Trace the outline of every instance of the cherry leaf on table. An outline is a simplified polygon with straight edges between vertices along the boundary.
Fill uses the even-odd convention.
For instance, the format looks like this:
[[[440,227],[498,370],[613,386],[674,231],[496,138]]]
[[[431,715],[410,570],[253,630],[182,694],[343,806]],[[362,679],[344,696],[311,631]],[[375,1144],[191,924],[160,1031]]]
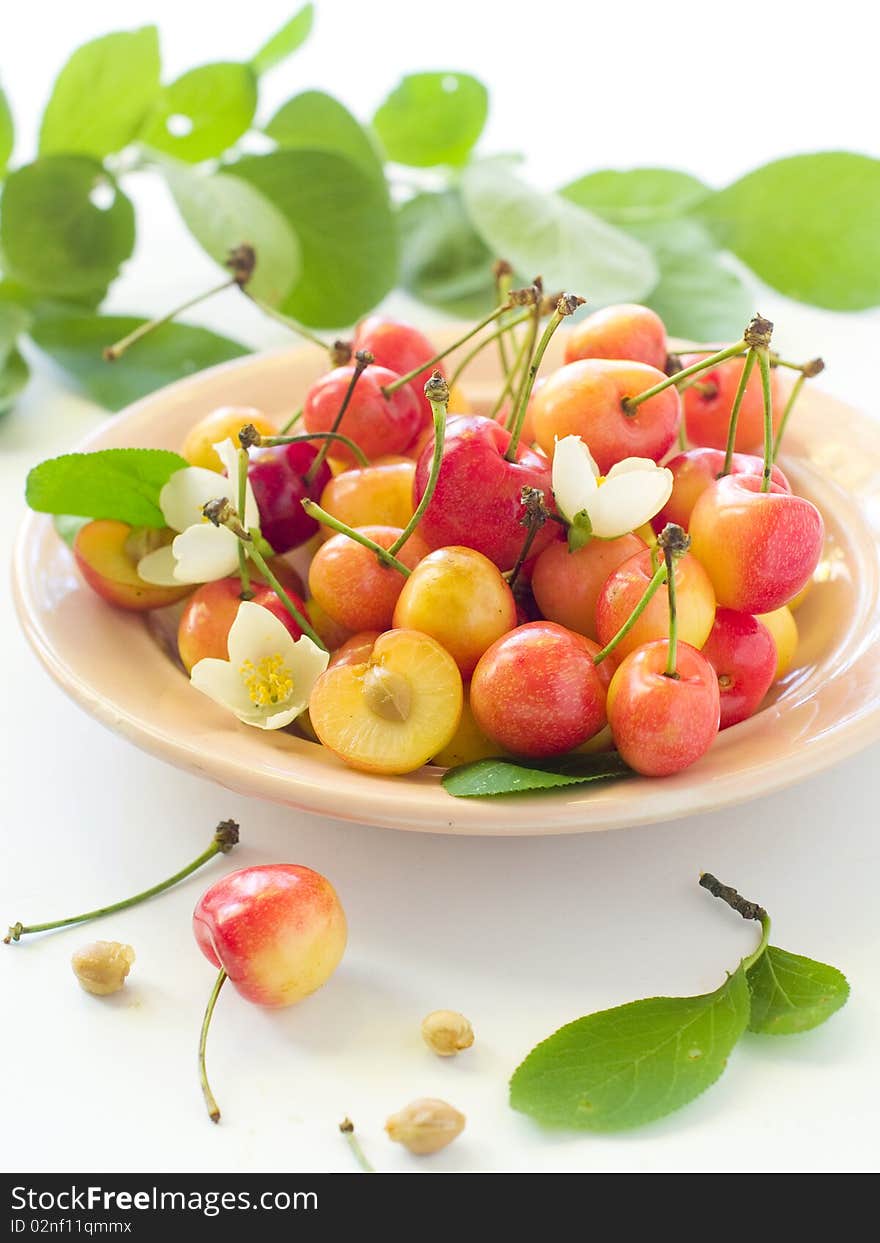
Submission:
[[[225,174],[241,178],[256,188],[282,212],[299,241],[302,260],[301,276],[281,308],[301,322],[314,327],[336,328],[351,323],[376,305],[394,285],[397,273],[397,246],[395,228],[386,185],[364,171],[361,165],[335,152],[306,149],[280,149],[267,155],[247,157],[225,167]]]
[[[694,209],[712,231],[718,243],[732,251],[764,281],[787,296],[833,310],[861,310],[880,303],[880,160],[848,152],[825,152],[779,159],[752,172],[699,204]]]
[[[235,62],[216,62],[192,69],[161,90],[155,105],[145,122],[139,137],[146,145],[185,161],[195,163],[218,157],[237,142],[251,126],[257,103],[257,79],[252,66]]]
[[[307,39],[312,29],[314,18],[314,7],[312,3],[307,3],[283,26],[263,44],[251,60],[251,67],[258,76],[275,67],[295,52]]]
[[[637,301],[643,299],[657,283],[659,272],[648,247],[594,214],[557,194],[545,194],[530,187],[517,176],[508,159],[500,158],[473,163],[462,174],[464,202],[475,228],[493,253],[507,258],[519,273],[542,274],[547,289],[566,289],[585,297],[592,309],[618,301]]]
[[[45,295],[99,300],[134,248],[135,226],[133,206],[99,162],[86,155],[48,155],[9,174],[4,185],[0,218],[0,246],[5,274],[26,287]]]
[[[30,471],[26,484],[26,501],[36,511],[58,515],[117,520],[136,526],[163,528],[166,524],[158,503],[161,490],[174,472],[187,466],[185,459],[170,451],[154,449],[109,449],[88,453],[73,453],[45,461]]]
[[[162,163],[163,172],[178,209],[191,233],[210,256],[223,266],[231,249],[246,240],[256,248],[257,264],[247,287],[255,296],[273,305],[279,305],[292,289],[300,275],[301,263],[299,242],[283,213],[258,190],[240,178],[219,173],[207,173],[167,158]]]
[[[844,975],[834,967],[769,945],[763,955],[748,971],[748,982],[751,994],[751,1013],[749,1029],[754,1032],[775,1035],[793,1034],[809,1030],[821,1024],[844,1005],[849,996],[849,985]]]
[[[427,72],[405,76],[380,106],[373,119],[373,127],[389,160],[412,167],[431,167],[441,165],[461,166],[465,164],[484,127],[488,114],[488,92],[480,81],[466,73],[446,72]]]
[[[130,31],[114,32],[84,44],[75,51],[59,73],[42,119],[39,146],[40,153],[81,153],[100,158],[119,150],[134,140],[160,89],[160,59],[158,33],[154,25]]]
[[[493,254],[473,228],[458,190],[418,194],[402,205],[396,214],[401,247],[400,282],[407,291],[429,305],[462,318],[480,318],[490,310],[494,301],[494,283],[491,270]]]
[[[4,176],[14,145],[14,127],[12,115],[5,93],[0,86],[0,177]]]
[[[265,133],[281,147],[296,149],[312,149],[333,152],[346,157],[360,166],[365,173],[384,182],[384,172],[381,160],[371,137],[344,105],[327,93],[311,89],[292,98],[279,109],[265,127]]]
[[[722,1074],[729,1056],[748,1024],[750,1003],[745,971],[741,965],[716,992],[694,997],[657,997],[595,1013],[565,1026],[536,1047],[516,1070],[510,1084],[510,1106],[544,1123],[593,1131],[616,1131],[648,1123],[683,1107],[711,1086]]]
[[[40,317],[30,329],[31,340],[63,369],[90,398],[111,410],[117,410],[167,384],[210,366],[247,354],[248,350],[238,343],[203,328],[175,322],[162,325],[153,331],[116,362],[108,363],[102,356],[103,349],[125,336],[145,321],[140,318],[121,316],[82,315],[57,311]]]
[[[548,789],[630,775],[632,771],[615,751],[586,755],[574,755],[551,761],[523,763],[504,759],[484,759],[450,769],[442,776],[442,783],[447,792],[456,797],[474,797],[506,795]]]

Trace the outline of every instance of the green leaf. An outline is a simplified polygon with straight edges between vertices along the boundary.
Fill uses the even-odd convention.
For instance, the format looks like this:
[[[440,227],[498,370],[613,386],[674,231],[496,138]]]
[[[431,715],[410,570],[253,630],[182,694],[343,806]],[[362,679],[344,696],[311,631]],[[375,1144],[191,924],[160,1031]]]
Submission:
[[[312,29],[314,17],[314,5],[308,2],[289,21],[264,43],[251,60],[251,67],[258,76],[270,70],[294,53],[307,39]]]
[[[134,212],[130,202],[98,162],[87,156],[48,155],[8,175],[3,192],[0,237],[4,269],[9,277],[42,294],[61,297],[100,297],[132,252],[135,238]]]
[[[534,1049],[514,1073],[510,1086],[510,1106],[545,1123],[593,1131],[617,1131],[651,1122],[691,1102],[719,1078],[749,1019],[749,991],[742,965],[716,992],[700,996],[651,998],[593,1014],[565,1026]]]
[[[12,115],[5,92],[0,87],[0,179],[4,176],[14,145],[14,127]]]
[[[493,255],[471,224],[458,190],[449,190],[436,193],[420,193],[402,205],[396,214],[401,247],[400,282],[407,291],[432,306],[463,318],[481,318],[494,305],[494,282],[491,270]]]
[[[107,363],[102,356],[102,351],[143,323],[143,319],[123,316],[71,315],[57,313],[38,320],[30,334],[36,345],[50,355],[59,366],[72,377],[89,397],[112,410],[117,410],[167,384],[210,366],[248,354],[247,349],[238,343],[199,327],[174,322],[158,327],[115,363]]]
[[[73,548],[78,532],[89,522],[89,518],[66,515],[53,515],[53,526],[60,537],[69,547]]]
[[[711,228],[718,242],[741,258],[762,280],[793,299],[836,310],[859,310],[880,304],[880,160],[843,151],[789,157],[766,165],[749,174],[697,207],[698,214]]]
[[[257,80],[252,66],[235,62],[217,62],[192,69],[162,90],[155,107],[147,119],[140,136],[145,145],[191,163],[218,157],[236,142],[251,126],[257,103]]]
[[[5,415],[13,406],[19,394],[27,384],[30,376],[30,370],[26,361],[20,352],[16,347],[11,347],[0,366],[0,416]]]
[[[333,328],[350,323],[377,304],[396,282],[397,261],[394,222],[385,185],[368,176],[359,165],[336,153],[307,150],[279,150],[266,155],[246,158],[226,167],[227,174],[240,177],[258,189],[284,214],[300,243],[302,262],[301,278],[281,308],[306,325]]]
[[[230,249],[245,241],[254,246],[258,262],[248,287],[255,296],[273,305],[281,303],[297,281],[301,268],[299,243],[288,222],[279,209],[254,187],[239,178],[221,173],[203,173],[183,164],[166,160],[163,164],[163,171],[178,208],[188,228],[206,252],[220,264],[224,264]]]
[[[442,783],[447,792],[457,797],[475,797],[505,795],[583,783],[604,779],[631,775],[632,771],[615,751],[586,755],[574,755],[546,762],[534,761],[527,765],[504,759],[485,759],[450,769],[442,776]]]
[[[748,972],[748,982],[752,997],[749,1030],[774,1035],[799,1033],[818,1026],[844,1005],[849,996],[849,984],[841,972],[834,967],[770,946]]]
[[[281,147],[330,151],[347,157],[362,168],[368,175],[384,180],[384,172],[381,160],[370,136],[349,111],[334,97],[319,91],[311,90],[295,96],[283,105],[265,127],[265,133]]]
[[[160,492],[172,474],[187,465],[185,459],[171,451],[152,449],[109,449],[88,453],[73,453],[45,461],[29,472],[26,484],[26,499],[29,506],[38,512],[101,519],[113,519],[135,526],[161,528],[166,525],[159,504]]]
[[[417,167],[430,167],[438,165],[464,166],[483,129],[488,115],[488,92],[481,82],[468,74],[452,72],[430,72],[405,76],[379,108],[373,119],[373,126],[390,161]]]
[[[572,201],[615,223],[634,222],[659,218],[668,218],[690,206],[712,192],[705,184],[689,174],[677,170],[657,168],[640,168],[624,171],[604,170],[586,175],[566,186],[559,192]]]
[[[561,196],[538,192],[519,179],[506,159],[493,159],[472,165],[463,173],[462,182],[465,203],[474,225],[493,253],[509,260],[518,272],[543,275],[547,289],[565,289],[585,297],[592,308],[620,301],[640,301],[658,281],[658,270],[649,250],[627,234]]]
[[[42,121],[39,146],[40,154],[61,153],[81,153],[101,158],[124,147],[134,140],[159,91],[160,83],[160,60],[158,34],[155,26],[149,25],[133,31],[112,33],[84,44],[76,50],[58,75]]]

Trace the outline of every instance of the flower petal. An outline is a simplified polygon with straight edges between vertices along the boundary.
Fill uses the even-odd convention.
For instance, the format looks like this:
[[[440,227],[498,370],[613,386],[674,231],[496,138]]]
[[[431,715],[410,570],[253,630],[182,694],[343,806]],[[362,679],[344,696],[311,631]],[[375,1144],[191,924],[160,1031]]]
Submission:
[[[192,685],[217,703],[238,715],[251,715],[257,710],[251,699],[244,681],[237,668],[227,661],[215,658],[204,658],[193,666],[190,677]]]
[[[591,512],[598,487],[597,481],[598,469],[588,449],[579,436],[571,435],[558,440],[555,444],[552,467],[552,488],[557,507],[564,517],[570,521],[581,511]]]
[[[255,665],[265,658],[280,654],[286,665],[291,665],[294,658],[295,641],[283,622],[271,611],[251,601],[241,601],[227,638],[227,645],[230,662],[237,668],[246,661],[250,661]]]
[[[639,471],[655,472],[659,469],[655,461],[649,458],[635,457],[628,457],[614,464],[606,474],[605,479],[611,479],[623,474]]]
[[[175,575],[176,560],[171,545],[166,545],[146,554],[139,561],[137,565],[137,571],[140,577],[150,583],[165,586],[180,586],[180,581]]]
[[[607,539],[615,538],[636,529],[654,517],[665,505],[672,493],[673,477],[670,470],[652,465],[652,469],[629,469],[607,478],[600,488],[591,512],[594,536]]]
[[[217,472],[200,467],[187,467],[174,472],[159,494],[159,504],[167,525],[178,532],[183,532],[195,524],[203,521],[202,508],[208,501],[224,496],[232,500],[228,495],[230,490],[229,481]]]
[[[230,437],[212,446],[223,464],[226,472],[226,477],[233,482],[233,502],[238,508],[238,488],[239,450]],[[248,529],[259,526],[259,512],[254,494],[248,481],[246,485],[246,494],[244,524]]]
[[[175,580],[179,583],[204,583],[231,576],[238,568],[238,538],[225,527],[216,527],[206,522],[191,526],[176,537],[171,546],[176,561]]]

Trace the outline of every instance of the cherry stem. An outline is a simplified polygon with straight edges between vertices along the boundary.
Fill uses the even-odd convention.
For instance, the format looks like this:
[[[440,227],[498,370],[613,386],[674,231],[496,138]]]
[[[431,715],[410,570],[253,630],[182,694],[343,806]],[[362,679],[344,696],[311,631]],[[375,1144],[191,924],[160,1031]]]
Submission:
[[[304,412],[300,407],[280,429],[280,434],[285,434],[301,420]]]
[[[713,896],[723,901],[746,920],[753,920],[761,924],[762,934],[759,944],[754,953],[742,960],[741,967],[746,972],[757,963],[767,949],[771,928],[770,918],[766,910],[758,904],[744,898],[733,888],[723,884],[712,874],[705,872],[700,875],[699,884]]]
[[[360,377],[366,369],[369,364],[375,361],[373,355],[367,351],[358,351],[355,356],[355,361],[351,378],[342,401],[330,429],[331,434],[337,433],[342,420],[349,405]],[[330,440],[326,438],[305,476],[305,482],[308,487],[312,484],[326,457],[330,446]]]
[[[300,433],[288,436],[284,435],[260,437],[259,447],[274,447],[320,439],[333,440],[345,444],[355,457],[361,467],[369,466],[369,459],[357,443],[346,435],[336,432],[326,432]]]
[[[449,392],[446,382],[439,371],[435,371],[425,386],[425,395],[432,408],[434,431],[434,444],[432,460],[429,475],[424,491],[416,509],[406,526],[388,549],[388,553],[393,556],[403,547],[418,525],[434,494],[442,463],[444,448]]]
[[[339,1124],[339,1130],[344,1136],[362,1172],[373,1175],[376,1171],[366,1156],[355,1133],[352,1121],[347,1117]]]
[[[496,302],[500,304],[508,300],[512,283],[512,271],[509,263],[501,259],[494,266],[494,273],[496,297]],[[510,361],[507,350],[507,342],[503,332],[507,329],[503,328],[500,333],[494,333],[493,337],[497,338],[498,344],[499,359],[503,374],[507,375],[510,368]],[[451,383],[455,380],[462,369],[460,366]]]
[[[756,350],[761,374],[764,414],[764,463],[761,488],[762,493],[770,492],[774,455],[774,437],[772,415],[772,395],[769,351],[766,346],[758,346]]]
[[[256,544],[259,537],[259,530],[253,529],[249,531],[250,540],[248,550],[250,556],[260,573],[281,601],[285,608],[303,633],[314,643],[323,650],[329,650],[326,645],[304,616],[293,602],[271,569]]]
[[[497,319],[507,311],[511,309],[511,303],[507,301],[494,310],[466,333],[437,354],[421,363],[409,372],[396,378],[382,389],[383,393],[387,396],[392,394],[404,385],[416,378],[426,370],[433,367],[444,358],[469,340],[485,327]]]
[[[756,355],[754,349],[750,348],[747,353],[729,418],[728,432],[725,457],[721,476],[729,474],[731,470],[739,415],[748,382],[756,360]]]
[[[512,437],[515,428],[524,422],[524,418],[520,420],[521,401],[528,384],[531,366],[535,352],[541,313],[539,297],[534,306],[529,308],[529,326],[524,335],[524,349],[518,352],[515,365],[517,369],[513,377],[516,389],[511,388],[511,411],[505,425]]]
[[[786,404],[775,440],[773,451],[773,461],[775,462],[780,450],[782,440],[792,411],[797,401],[801,391],[808,377],[802,372],[793,385]]]
[[[206,1064],[206,1047],[209,1028],[218,997],[227,977],[226,971],[221,969],[218,975],[209,998],[205,1012],[201,1029],[198,1050],[199,1075],[202,1092],[207,1109],[209,1117],[215,1124],[219,1122],[221,1114],[208,1080]]]
[[[342,522],[330,514],[314,501],[308,498],[304,498],[301,503],[306,513],[322,524],[339,533],[347,536],[371,551],[387,566],[396,570],[407,578],[412,571],[386,549],[359,531]]]
[[[489,417],[494,419],[500,410],[507,395],[512,392],[517,376],[527,368],[531,353],[530,346],[530,334],[526,333],[519,345],[511,367],[506,377],[505,382],[491,411]],[[510,414],[506,422],[508,432],[518,409],[515,398],[512,403]]]
[[[665,542],[662,546],[664,555],[668,598],[669,622],[669,635],[667,661],[664,675],[674,679],[678,679],[677,666],[677,609],[674,555],[672,547]]]
[[[522,547],[512,569],[507,577],[509,588],[513,591],[522,568],[528,556],[538,532],[550,516],[544,507],[544,493],[539,489],[526,486],[522,490],[522,498],[523,504],[526,509],[526,516],[522,521],[528,528]]]
[[[672,386],[677,386],[692,376],[709,369],[732,357],[745,353],[749,346],[746,340],[742,339],[734,345],[727,347],[708,357],[676,373],[637,395],[623,398],[624,413],[633,415],[638,406]]]
[[[505,336],[531,316],[531,308],[507,321],[494,331],[478,342],[464,357],[452,373],[449,382],[450,387],[456,383],[465,370],[479,353],[494,341],[498,341],[500,347],[504,342]],[[509,372],[511,365],[503,363],[506,376]]]
[[[658,589],[667,578],[667,568],[664,560],[658,565],[641,598],[628,618],[612,638],[593,658],[594,664],[598,664],[608,656],[631,630],[645,610]]]
[[[225,280],[220,284],[189,299],[163,315],[144,322],[118,341],[103,350],[103,358],[110,363],[118,360],[127,350],[156,329],[173,320],[179,315],[219,293],[240,283],[236,276]]]
[[[229,853],[239,840],[239,827],[236,822],[229,820],[219,823],[209,847],[190,864],[162,882],[134,896],[108,906],[101,907],[77,916],[39,924],[25,925],[19,922],[11,926],[2,943],[7,944],[19,941],[22,936],[32,933],[43,932],[83,923],[133,906],[154,896],[171,887],[191,874],[219,853]]]
[[[299,336],[332,356],[333,350],[332,346],[298,322],[256,296],[246,288],[242,286],[242,291],[249,300],[270,318],[281,324]]]
[[[533,354],[518,400],[518,408],[511,432],[511,438],[505,456],[506,460],[515,462],[520,438],[525,419],[527,407],[542,360],[551,339],[559,325],[566,316],[571,314],[584,300],[570,295],[562,295]],[[536,334],[540,312],[540,298],[534,309],[535,320],[532,332]]]
[[[239,513],[243,515],[246,509],[246,489],[248,473],[249,457],[246,449],[240,448],[238,452],[238,505]],[[247,552],[243,543],[239,541],[238,550],[239,574],[241,586],[240,599],[245,600],[252,599],[254,594],[251,589]]]

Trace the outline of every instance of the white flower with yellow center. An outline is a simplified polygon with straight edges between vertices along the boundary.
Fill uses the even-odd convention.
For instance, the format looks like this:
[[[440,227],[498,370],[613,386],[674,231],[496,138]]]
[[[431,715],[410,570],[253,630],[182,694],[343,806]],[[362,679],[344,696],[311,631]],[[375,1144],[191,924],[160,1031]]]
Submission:
[[[631,457],[616,463],[603,478],[586,444],[576,435],[570,435],[556,441],[552,467],[552,488],[558,512],[571,524],[570,543],[578,547],[592,536],[613,539],[635,530],[651,520],[667,503],[673,489],[673,476],[670,470],[658,466],[652,459]]]
[[[194,664],[191,673],[191,684],[231,712],[243,723],[265,729],[278,729],[287,725],[303,712],[308,705],[313,686],[328,664],[329,654],[305,635],[295,640],[280,619],[267,609],[253,602],[242,601],[227,638],[228,660],[205,658]]]
[[[186,467],[175,472],[160,491],[159,504],[167,526],[179,533],[172,543],[147,554],[138,561],[138,575],[148,582],[161,585],[208,582],[234,574],[238,566],[238,537],[225,526],[215,526],[202,515],[202,508],[209,501],[224,497],[237,507],[238,487],[238,451],[230,438],[212,446],[224,464],[226,476],[202,467]],[[259,526],[259,512],[251,487],[247,483],[244,525],[248,528]]]

